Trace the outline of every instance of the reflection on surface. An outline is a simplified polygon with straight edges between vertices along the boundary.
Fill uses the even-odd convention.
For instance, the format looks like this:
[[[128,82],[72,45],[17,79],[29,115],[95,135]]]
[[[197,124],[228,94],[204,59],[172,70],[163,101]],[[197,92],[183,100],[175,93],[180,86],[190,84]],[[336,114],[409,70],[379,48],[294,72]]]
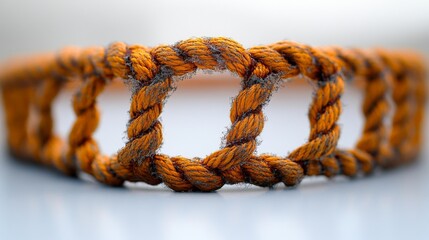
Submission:
[[[171,239],[179,237],[195,236],[207,239],[217,239],[229,236],[236,236],[242,238],[273,237],[281,233],[293,237],[318,238],[345,237],[358,239],[374,237],[420,236],[427,222],[427,202],[428,190],[425,184],[424,168],[428,165],[422,163],[407,168],[353,181],[341,177],[331,181],[321,178],[307,180],[297,189],[286,189],[280,185],[273,189],[267,189],[245,186],[229,186],[215,193],[174,193],[162,186],[153,187],[142,184],[128,184],[126,188],[109,188],[87,180],[78,181],[39,167],[10,161],[4,158],[1,165],[1,212],[0,225],[6,236],[14,236],[38,238],[49,236],[53,239],[99,239],[130,239],[140,235],[149,236],[159,236],[166,239]]]

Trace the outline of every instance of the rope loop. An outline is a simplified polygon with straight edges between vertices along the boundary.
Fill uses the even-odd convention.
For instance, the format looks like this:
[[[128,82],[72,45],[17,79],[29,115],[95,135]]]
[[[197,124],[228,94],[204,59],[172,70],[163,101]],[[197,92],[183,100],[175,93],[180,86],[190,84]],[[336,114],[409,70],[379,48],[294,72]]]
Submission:
[[[351,177],[371,174],[376,167],[391,167],[410,162],[417,158],[421,146],[426,96],[425,68],[421,57],[409,51],[391,51],[380,49],[347,49],[339,47],[314,47],[290,41],[284,41],[245,49],[240,43],[226,37],[192,38],[169,45],[150,47],[115,42],[105,48],[97,47],[84,48],[68,47],[55,54],[46,54],[10,62],[0,74],[0,82],[6,118],[8,147],[11,153],[20,158],[30,159],[55,168],[71,176],[82,170],[104,184],[120,187],[125,181],[138,182],[142,181],[152,185],[163,183],[175,191],[214,191],[226,184],[249,183],[264,187],[269,187],[281,182],[288,186],[295,186],[306,176],[322,175],[332,177],[340,174]],[[198,70],[228,71],[241,78],[241,88],[232,102],[229,118],[231,123],[225,136],[225,144],[218,150],[202,158],[196,157],[191,159],[180,156],[171,157],[159,152],[163,137],[160,116],[167,98],[172,93],[175,79]],[[263,109],[282,81],[293,77],[303,77],[311,80],[315,87],[308,113],[310,130],[307,142],[285,156],[256,155],[257,139],[263,130],[265,121]],[[131,99],[127,129],[127,143],[114,156],[106,156],[101,152],[93,135],[101,118],[96,99],[113,79],[120,79],[131,86]],[[364,97],[361,110],[365,120],[361,135],[353,149],[341,149],[337,147],[340,136],[338,121],[342,112],[341,98],[346,86],[345,80],[351,84],[358,82],[362,83]],[[76,119],[72,126],[67,140],[60,139],[53,130],[52,104],[66,81],[78,78],[80,86],[72,98],[72,106]],[[29,125],[30,118],[37,119],[36,124]]]

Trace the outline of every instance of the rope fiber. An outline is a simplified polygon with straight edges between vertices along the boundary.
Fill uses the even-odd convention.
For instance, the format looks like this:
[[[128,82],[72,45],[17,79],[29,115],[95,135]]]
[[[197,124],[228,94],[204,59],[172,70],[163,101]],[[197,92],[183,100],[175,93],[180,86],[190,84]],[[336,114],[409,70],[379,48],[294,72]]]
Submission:
[[[389,168],[408,163],[416,159],[421,147],[426,96],[426,85],[424,63],[419,55],[410,51],[393,51],[381,49],[364,50],[335,47],[312,47],[295,42],[287,41],[245,49],[236,41],[222,37],[208,38],[194,38],[178,42],[173,45],[162,45],[151,48],[117,42],[106,47],[76,48],[66,48],[55,54],[46,54],[20,59],[5,66],[0,75],[0,84],[4,106],[7,129],[7,140],[10,153],[17,158],[31,160],[57,169],[68,175],[75,176],[79,170],[91,175],[101,182],[113,186],[120,186],[126,181],[147,183],[153,185],[163,183],[175,191],[214,191],[226,184],[248,183],[268,188],[282,181],[287,186],[295,186],[306,176],[324,175],[328,177],[339,175],[354,177],[361,173],[366,175],[372,173],[376,167]],[[242,88],[232,103],[230,113],[231,124],[225,136],[225,143],[222,148],[202,158],[189,159],[181,156],[171,157],[158,152],[163,140],[162,124],[159,119],[166,99],[172,91],[175,78],[194,72],[198,69],[220,71],[226,70],[242,78]],[[308,141],[286,156],[256,155],[257,138],[263,130],[265,118],[262,110],[282,80],[300,76],[309,79],[316,85],[308,114],[310,129]],[[127,130],[127,144],[113,156],[102,155],[93,134],[101,120],[96,99],[111,81],[117,77],[132,86],[131,100]],[[342,110],[341,98],[345,87],[345,79],[362,79],[364,83],[362,110],[365,121],[361,136],[353,149],[338,149],[337,145],[340,135],[340,127],[337,123]],[[72,105],[76,118],[67,140],[62,139],[53,132],[52,104],[66,82],[71,79],[79,79],[80,87],[73,97]]]

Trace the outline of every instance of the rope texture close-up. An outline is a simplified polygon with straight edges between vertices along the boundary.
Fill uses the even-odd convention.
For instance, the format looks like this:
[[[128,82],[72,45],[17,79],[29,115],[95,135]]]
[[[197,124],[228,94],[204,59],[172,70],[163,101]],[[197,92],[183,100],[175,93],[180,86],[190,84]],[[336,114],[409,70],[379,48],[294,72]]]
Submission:
[[[263,187],[270,187],[281,182],[290,187],[298,185],[305,176],[323,175],[330,177],[341,175],[352,177],[371,174],[377,168],[388,169],[413,162],[418,158],[423,139],[423,128],[426,97],[426,79],[424,62],[421,56],[409,50],[360,49],[333,47],[314,47],[290,41],[285,41],[245,49],[242,45],[231,39],[222,37],[194,38],[167,45],[148,47],[117,42],[106,47],[76,48],[68,47],[54,54],[50,53],[16,59],[5,64],[0,74],[0,84],[3,100],[7,130],[6,136],[10,153],[17,158],[32,161],[55,168],[68,175],[75,176],[81,171],[91,175],[100,182],[114,186],[121,186],[125,182],[144,182],[151,185],[164,184],[175,191],[214,191],[226,184],[248,183]],[[168,156],[159,152],[163,142],[162,123],[159,119],[167,99],[173,92],[175,81],[198,70],[227,71],[241,78],[241,89],[232,101],[230,112],[230,125],[225,135],[225,142],[220,149],[203,157],[188,158],[181,156]],[[265,119],[263,108],[283,82],[291,78],[308,79],[315,88],[308,112],[310,128],[307,142],[285,155],[277,156],[268,154],[256,155],[258,137],[263,130]],[[129,109],[129,119],[126,130],[127,142],[113,157],[101,153],[93,135],[101,119],[96,100],[107,85],[118,78],[131,87],[131,103]],[[345,87],[355,85],[356,80],[363,82],[361,89],[363,95],[362,110],[364,121],[362,133],[352,149],[339,149],[340,127],[338,121],[342,112],[342,97]],[[77,81],[79,86],[72,100],[72,107],[76,118],[66,140],[54,132],[53,103],[68,81]]]

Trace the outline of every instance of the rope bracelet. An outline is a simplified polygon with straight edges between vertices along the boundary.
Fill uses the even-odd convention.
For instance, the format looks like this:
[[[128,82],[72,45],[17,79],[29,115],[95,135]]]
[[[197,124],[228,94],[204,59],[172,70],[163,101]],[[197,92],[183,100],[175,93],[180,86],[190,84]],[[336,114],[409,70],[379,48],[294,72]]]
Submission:
[[[417,158],[422,140],[426,92],[424,63],[420,56],[408,51],[369,50],[347,49],[335,47],[315,48],[294,42],[286,41],[245,49],[238,43],[228,38],[216,37],[212,38],[193,38],[170,45],[161,45],[153,48],[116,42],[106,48],[94,47],[85,49],[67,48],[56,54],[45,54],[9,63],[0,74],[0,79],[7,129],[7,141],[10,154],[20,159],[26,159],[53,167],[67,174],[76,176],[78,171],[82,171],[91,175],[100,182],[119,187],[124,181],[145,182],[151,185],[163,183],[175,191],[214,191],[226,184],[248,183],[268,188],[282,181],[287,186],[296,186],[306,176],[323,175],[330,177],[340,174],[351,177],[370,174],[376,167],[389,168],[408,163]],[[198,70],[229,71],[242,79],[242,88],[233,101],[230,112],[231,124],[225,138],[225,144],[221,149],[203,158],[189,159],[181,156],[171,157],[157,152],[163,140],[161,123],[159,119],[166,98],[172,91],[175,78]],[[254,155],[257,145],[256,139],[264,127],[263,108],[282,80],[302,76],[314,82],[316,87],[309,110],[310,131],[308,141],[286,156]],[[127,143],[115,156],[106,156],[101,153],[93,136],[100,119],[97,98],[107,84],[114,78],[119,78],[132,85],[132,95],[127,128]],[[336,148],[341,128],[336,124],[342,109],[341,101],[346,77],[353,81],[358,78],[365,82],[362,108],[365,119],[362,135],[353,149],[340,149]],[[71,79],[79,79],[79,91],[73,96],[72,105],[76,118],[67,140],[63,140],[53,132],[52,103],[66,82]]]

